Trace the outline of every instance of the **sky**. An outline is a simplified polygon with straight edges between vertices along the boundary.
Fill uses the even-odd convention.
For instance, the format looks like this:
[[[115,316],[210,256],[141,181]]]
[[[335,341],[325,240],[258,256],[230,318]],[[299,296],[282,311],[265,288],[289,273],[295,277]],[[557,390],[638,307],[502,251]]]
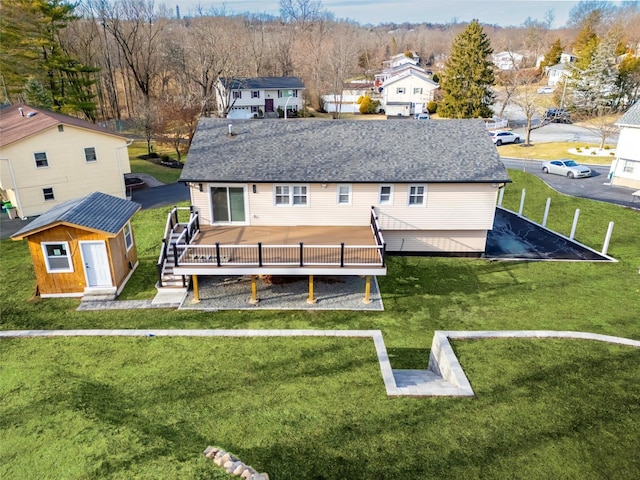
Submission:
[[[427,22],[436,23],[467,22],[476,18],[482,23],[506,26],[519,26],[528,18],[543,20],[547,11],[553,10],[555,20],[551,28],[562,27],[567,21],[569,12],[579,1],[557,0],[497,0],[491,1],[445,0],[322,0],[323,7],[333,13],[337,19],[350,19],[363,25],[368,24],[376,25],[389,22],[398,23],[418,23]],[[180,6],[181,16],[189,15],[189,11],[200,5],[206,13],[212,8],[219,10],[224,9],[227,14],[239,14],[244,12],[263,13],[279,16],[279,0],[231,0],[221,1],[199,0],[162,0],[170,9],[174,4]]]

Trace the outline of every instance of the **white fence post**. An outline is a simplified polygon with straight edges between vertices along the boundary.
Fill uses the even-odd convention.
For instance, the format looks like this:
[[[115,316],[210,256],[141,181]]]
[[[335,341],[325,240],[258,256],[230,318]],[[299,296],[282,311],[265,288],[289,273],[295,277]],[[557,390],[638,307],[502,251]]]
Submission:
[[[499,191],[498,202],[498,206],[502,206],[504,194],[504,188],[501,188]]]
[[[542,224],[543,227],[546,227],[547,222],[548,218],[549,210],[550,209],[551,197],[547,198],[544,214]]]
[[[580,209],[576,209],[575,213],[572,227],[571,232],[569,237],[572,241],[574,238],[577,226],[579,216],[580,212]]]
[[[521,200],[518,215],[521,216],[522,216],[524,205],[525,198],[526,194],[526,189],[523,189],[522,192],[521,196]]]
[[[608,228],[605,239],[602,251],[603,256],[607,254],[607,252],[614,225],[614,222],[609,222]]]

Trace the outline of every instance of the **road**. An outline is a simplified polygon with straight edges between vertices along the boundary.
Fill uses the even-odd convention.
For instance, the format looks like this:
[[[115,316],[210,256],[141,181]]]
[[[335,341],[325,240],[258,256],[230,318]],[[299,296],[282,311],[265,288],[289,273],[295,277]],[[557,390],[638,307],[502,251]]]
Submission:
[[[635,190],[628,188],[608,185],[609,165],[589,165],[592,171],[592,176],[588,178],[574,179],[558,175],[541,173],[541,161],[509,158],[502,158],[505,168],[520,170],[536,175],[552,188],[564,194],[579,197],[607,202],[633,208],[640,210],[640,202],[633,203],[631,193]]]

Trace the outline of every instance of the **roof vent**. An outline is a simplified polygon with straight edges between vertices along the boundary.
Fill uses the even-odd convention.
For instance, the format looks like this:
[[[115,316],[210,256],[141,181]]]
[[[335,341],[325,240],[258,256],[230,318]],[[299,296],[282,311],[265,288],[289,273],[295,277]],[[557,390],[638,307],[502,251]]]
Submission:
[[[21,116],[24,117],[25,115],[24,116],[24,111],[22,107],[19,107],[18,110]]]
[[[228,131],[227,136],[230,137],[236,136],[237,134],[233,132],[233,128],[232,130],[233,125],[231,124],[229,124],[228,127]]]

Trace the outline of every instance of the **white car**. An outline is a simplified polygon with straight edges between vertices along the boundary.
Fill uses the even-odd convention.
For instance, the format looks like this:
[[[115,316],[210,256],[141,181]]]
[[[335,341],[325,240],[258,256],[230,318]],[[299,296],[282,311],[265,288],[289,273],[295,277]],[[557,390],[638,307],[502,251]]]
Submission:
[[[591,171],[588,167],[581,165],[570,159],[562,159],[558,160],[554,160],[545,162],[542,165],[542,172],[556,174],[569,177],[570,178],[579,178],[591,176]]]
[[[554,88],[552,87],[542,87],[537,90],[538,95],[539,94],[551,94],[554,92]]]
[[[511,132],[507,131],[495,131],[493,132],[489,132],[494,144],[498,146],[508,143],[512,143],[519,144],[520,140],[519,136]]]

